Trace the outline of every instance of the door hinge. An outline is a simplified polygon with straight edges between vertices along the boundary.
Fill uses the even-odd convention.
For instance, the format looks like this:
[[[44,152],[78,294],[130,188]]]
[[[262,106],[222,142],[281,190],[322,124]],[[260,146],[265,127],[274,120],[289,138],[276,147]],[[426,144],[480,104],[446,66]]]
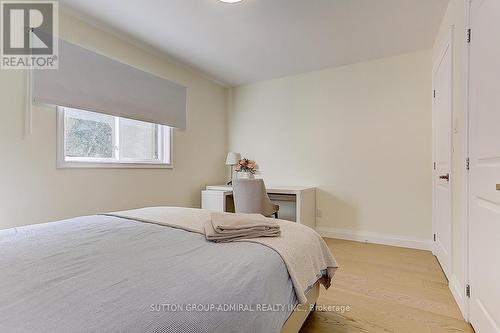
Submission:
[[[434,232],[433,237],[433,241],[436,242],[436,235]]]
[[[433,90],[433,98],[436,98],[436,90]]]
[[[433,162],[433,169],[436,170],[436,162]]]
[[[467,43],[469,43],[471,42],[471,29],[468,29],[467,32],[467,39],[466,37]]]
[[[466,159],[466,170],[470,170],[470,159],[468,156]]]
[[[466,287],[466,295],[469,299],[471,295],[471,288],[469,284],[467,284]]]

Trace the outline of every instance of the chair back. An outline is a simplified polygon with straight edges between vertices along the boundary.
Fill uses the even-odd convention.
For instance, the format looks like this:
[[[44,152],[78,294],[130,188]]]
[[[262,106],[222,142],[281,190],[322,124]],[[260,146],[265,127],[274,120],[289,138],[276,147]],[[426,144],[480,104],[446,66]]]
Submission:
[[[233,181],[233,194],[236,213],[261,214],[265,216],[269,216],[277,212],[279,207],[271,202],[267,194],[265,185],[263,179],[237,179]]]

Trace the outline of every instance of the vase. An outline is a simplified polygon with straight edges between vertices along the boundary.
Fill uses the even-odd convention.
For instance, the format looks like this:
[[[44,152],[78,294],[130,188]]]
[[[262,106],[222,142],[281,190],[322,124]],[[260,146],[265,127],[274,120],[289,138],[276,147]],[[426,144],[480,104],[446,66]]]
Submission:
[[[248,172],[240,171],[242,172],[237,172],[238,176],[236,177],[239,179],[254,179],[255,177],[255,175],[249,172]]]

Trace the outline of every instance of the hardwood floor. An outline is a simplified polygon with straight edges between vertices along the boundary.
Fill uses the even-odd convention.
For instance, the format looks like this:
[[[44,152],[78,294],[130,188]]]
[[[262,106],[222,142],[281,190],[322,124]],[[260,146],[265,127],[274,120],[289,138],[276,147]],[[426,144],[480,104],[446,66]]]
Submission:
[[[301,333],[323,332],[346,333],[356,332],[383,333],[394,332],[409,333],[474,332],[470,326],[464,321],[447,285],[447,281],[438,263],[431,252],[380,245],[330,239],[325,239],[340,266],[333,281],[333,286],[326,292],[322,286],[317,305],[342,305],[350,307],[349,311],[321,309],[311,314],[302,328]]]

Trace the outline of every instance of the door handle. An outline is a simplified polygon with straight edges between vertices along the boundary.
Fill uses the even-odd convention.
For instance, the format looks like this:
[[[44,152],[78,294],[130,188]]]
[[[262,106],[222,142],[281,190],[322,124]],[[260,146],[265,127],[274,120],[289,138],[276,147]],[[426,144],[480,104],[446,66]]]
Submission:
[[[449,180],[449,173],[445,174],[447,175],[442,175],[438,177],[442,180],[450,181]]]

